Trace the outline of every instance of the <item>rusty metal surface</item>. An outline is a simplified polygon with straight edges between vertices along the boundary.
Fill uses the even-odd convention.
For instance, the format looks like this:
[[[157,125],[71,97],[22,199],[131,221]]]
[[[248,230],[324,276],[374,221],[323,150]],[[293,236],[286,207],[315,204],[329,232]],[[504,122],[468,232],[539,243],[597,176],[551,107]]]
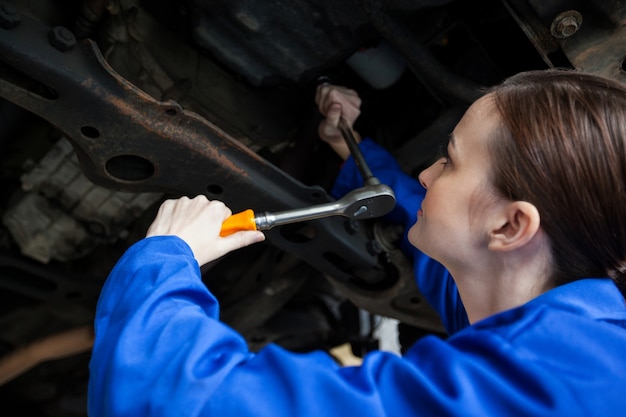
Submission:
[[[544,62],[550,67],[554,67],[555,65],[551,56],[554,52],[558,50],[559,46],[555,39],[550,33],[549,29],[541,20],[534,10],[528,4],[525,0],[504,0],[503,3],[509,12],[534,46]]]
[[[276,211],[329,201],[329,197],[322,188],[304,186],[236,141],[212,124],[172,102],[157,102],[116,74],[103,59],[94,43],[85,40],[64,51],[52,47],[48,40],[49,27],[23,16],[20,25],[0,32],[0,54],[4,62],[1,68],[0,95],[49,121],[70,138],[79,158],[83,172],[96,184],[123,191],[142,192],[163,192],[175,195],[204,195],[223,200],[235,211],[250,207],[260,210]],[[391,286],[404,278],[412,280],[412,276],[399,277],[397,270],[376,251],[367,250],[372,245],[365,226],[344,234],[344,219],[328,218],[290,228],[283,227],[268,232],[268,240],[275,246],[296,254],[324,273],[348,285],[355,282],[375,286]]]
[[[582,10],[581,13],[583,20],[580,30],[570,37],[562,41],[562,48],[576,68],[583,71],[594,73],[626,82],[626,78],[624,70],[624,59],[626,52],[626,29],[623,25],[626,21],[626,9],[624,5],[615,2],[616,9],[610,14],[611,18]]]
[[[596,74],[626,82],[624,59],[626,55],[626,5],[623,1],[605,0],[600,0],[592,2],[584,1],[559,0],[548,2],[537,0],[529,0],[528,4],[532,7],[568,59],[577,70]]]

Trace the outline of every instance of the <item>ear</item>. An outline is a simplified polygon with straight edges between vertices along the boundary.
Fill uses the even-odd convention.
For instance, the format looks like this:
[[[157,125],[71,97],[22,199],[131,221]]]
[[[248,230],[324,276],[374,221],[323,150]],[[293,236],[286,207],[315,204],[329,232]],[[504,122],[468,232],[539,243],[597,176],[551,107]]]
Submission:
[[[524,201],[514,201],[506,204],[501,213],[500,217],[489,235],[488,249],[494,251],[510,251],[522,247],[532,239],[538,232],[540,225],[540,217],[536,207],[532,204]]]

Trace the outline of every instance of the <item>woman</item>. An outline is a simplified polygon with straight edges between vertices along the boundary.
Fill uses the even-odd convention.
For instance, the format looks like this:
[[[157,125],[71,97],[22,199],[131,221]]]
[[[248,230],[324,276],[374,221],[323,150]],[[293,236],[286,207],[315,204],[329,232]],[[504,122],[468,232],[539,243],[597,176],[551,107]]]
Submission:
[[[393,214],[410,225],[407,236],[419,286],[442,316],[451,336],[446,341],[433,336],[420,339],[402,358],[386,352],[369,353],[360,367],[340,368],[325,353],[293,354],[271,345],[256,354],[248,352],[243,339],[218,321],[218,303],[201,283],[198,266],[237,248],[263,239],[259,232],[242,232],[224,239],[218,236],[220,224],[231,212],[222,204],[202,197],[165,202],[148,232],[147,238],[129,249],[108,278],[98,306],[90,388],[89,415],[226,415],[311,416],[448,415],[618,415],[626,405],[626,305],[618,287],[625,255],[626,219],[624,184],[626,180],[626,88],[614,82],[573,72],[548,71],[519,74],[474,102],[454,130],[445,155],[420,175],[420,184],[403,174],[387,153],[366,138],[360,144],[376,176],[396,190],[400,208]],[[323,85],[316,99],[325,118],[319,133],[343,156],[336,125],[340,115],[354,123],[361,102],[353,92]],[[348,157],[333,192],[340,194],[354,185],[358,175],[353,161]]]

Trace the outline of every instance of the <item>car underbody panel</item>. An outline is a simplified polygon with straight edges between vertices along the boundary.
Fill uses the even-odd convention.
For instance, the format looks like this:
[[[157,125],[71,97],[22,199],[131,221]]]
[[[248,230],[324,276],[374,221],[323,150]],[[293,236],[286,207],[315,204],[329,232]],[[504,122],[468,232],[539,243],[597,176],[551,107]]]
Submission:
[[[621,80],[624,76],[625,4],[606,0],[596,2],[520,0],[489,1],[385,0],[274,0],[261,3],[248,0],[189,0],[181,2],[126,0],[0,0],[0,149],[2,190],[0,252],[0,398],[8,415],[84,416],[90,327],[99,290],[112,266],[127,247],[143,236],[162,199],[203,194],[239,210],[277,211],[333,201],[328,192],[342,162],[316,137],[320,117],[314,103],[315,88],[321,80],[352,87],[363,97],[362,114],[355,127],[391,151],[407,173],[416,177],[433,159],[467,106],[487,87],[520,70],[569,67]],[[401,338],[409,341],[428,333],[445,335],[441,324],[416,287],[411,264],[399,248],[402,228],[383,219],[360,221],[334,217],[272,228],[265,243],[230,254],[203,269],[204,282],[220,298],[223,320],[244,334],[252,351],[272,342],[297,351],[331,348],[348,342],[359,355],[376,346],[373,334],[377,317],[391,317],[401,323]],[[32,363],[19,363],[21,351],[36,348],[44,354]]]

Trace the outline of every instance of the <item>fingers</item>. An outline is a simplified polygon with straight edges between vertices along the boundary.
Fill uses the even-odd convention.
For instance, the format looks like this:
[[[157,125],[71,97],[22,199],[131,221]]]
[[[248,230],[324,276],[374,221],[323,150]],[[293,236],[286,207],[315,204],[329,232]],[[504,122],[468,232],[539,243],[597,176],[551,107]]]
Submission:
[[[231,235],[221,238],[220,247],[224,252],[224,254],[265,240],[265,235],[260,231],[240,231]]]
[[[350,151],[341,133],[338,128],[339,120],[343,117],[351,128],[360,114],[361,99],[355,90],[344,87],[336,86],[329,84],[323,84],[317,87],[315,99],[316,103],[321,114],[325,116],[318,126],[318,134],[323,141],[329,144],[336,154],[345,160],[350,156]],[[361,138],[358,132],[354,132],[355,139],[359,142]]]
[[[343,116],[344,116],[351,126],[352,125],[360,113],[361,100],[357,92],[351,89],[344,87],[336,86],[329,84],[323,84],[317,87],[315,101],[321,114],[327,117],[329,116],[328,112],[331,110],[335,111],[336,107],[332,107],[335,105],[339,105]]]
[[[216,224],[220,225],[226,217],[231,216],[231,210],[220,201],[209,201],[205,195],[199,195],[190,200],[187,196],[176,199],[171,199],[163,202],[154,221],[148,229],[147,236],[160,235],[179,235],[188,233],[195,223],[202,223],[211,230],[217,228]]]
[[[335,128],[337,128],[340,119],[342,115],[342,105],[338,103],[333,103],[327,108],[326,119],[327,123],[331,125]]]
[[[328,84],[321,84],[316,91],[316,100],[320,113],[324,115],[325,119],[321,121],[318,130],[321,139],[334,147],[337,146],[342,147],[343,140],[338,128],[339,119],[343,117],[351,128],[360,114],[361,100],[356,91],[343,87],[336,86]]]
[[[198,216],[198,218],[203,219],[206,224],[206,232],[211,235],[216,233],[219,235],[221,225],[225,219],[232,215],[232,210],[221,201],[217,200],[209,200],[205,195],[200,195],[191,200],[192,202],[196,201],[196,205],[189,215],[194,216]]]
[[[262,232],[254,231],[239,232],[226,238],[219,237],[221,226],[225,219],[233,213],[223,202],[216,200],[210,201],[203,194],[190,199],[186,197],[165,201],[161,206],[153,222],[148,229],[146,237],[154,236],[171,235],[177,236],[186,242],[192,250],[197,261],[201,265],[218,258],[233,250],[264,240],[265,237]]]
[[[326,118],[320,122],[319,133],[322,139],[328,142],[331,140],[341,140],[341,135],[338,129],[338,124],[341,117],[342,111],[341,105],[337,103],[333,103],[329,108],[326,114]]]

